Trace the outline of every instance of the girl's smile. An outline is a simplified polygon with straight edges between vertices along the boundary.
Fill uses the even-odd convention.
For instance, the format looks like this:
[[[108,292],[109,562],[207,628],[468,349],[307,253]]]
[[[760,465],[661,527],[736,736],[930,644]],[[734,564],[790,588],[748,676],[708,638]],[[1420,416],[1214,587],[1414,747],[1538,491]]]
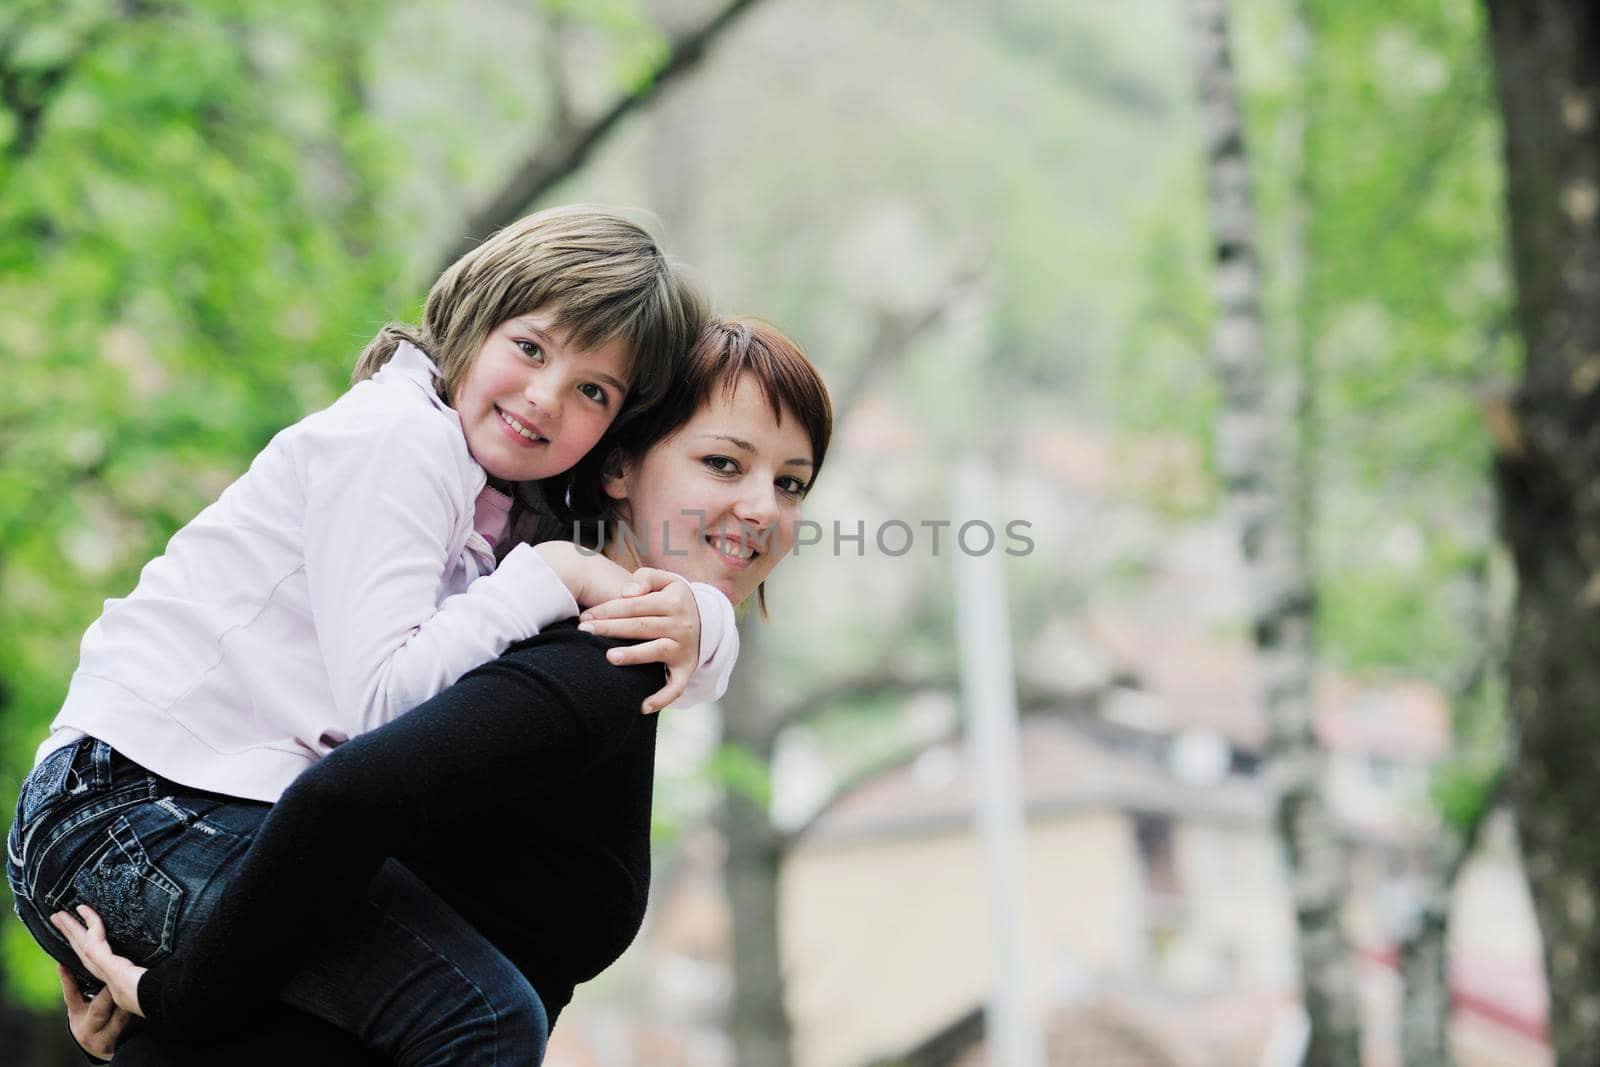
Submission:
[[[514,443],[530,447],[548,443],[548,438],[536,429],[531,419],[526,421],[519,419],[497,406],[496,410]]]
[[[488,335],[452,399],[471,454],[491,478],[504,483],[537,480],[567,471],[596,444],[623,405],[631,375],[632,353],[624,342],[614,339],[590,351],[573,349],[564,334],[553,329],[554,312],[542,309],[500,324]]]

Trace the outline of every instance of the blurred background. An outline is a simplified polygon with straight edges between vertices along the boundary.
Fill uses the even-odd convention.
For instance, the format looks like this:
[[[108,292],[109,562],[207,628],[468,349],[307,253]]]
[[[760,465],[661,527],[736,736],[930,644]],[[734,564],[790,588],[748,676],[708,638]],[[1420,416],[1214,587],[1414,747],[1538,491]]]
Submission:
[[[1200,3],[900,0],[338,0],[7,0],[0,12],[0,801],[9,811],[99,608],[281,428],[339,395],[361,346],[386,319],[413,319],[437,271],[493,228],[537,207],[583,200],[628,207],[699,273],[720,312],[761,314],[802,342],[829,380],[839,422],[826,472],[805,508],[824,533],[769,583],[770,623],[748,618],[739,677],[721,707],[669,711],[660,724],[653,907],[636,945],[561,1016],[551,1066],[977,1064],[1211,1067],[1302,1063],[1317,920],[1339,931],[1364,1062],[1494,1064],[1551,1063],[1539,932],[1504,798],[1506,631],[1514,577],[1496,533],[1490,464],[1496,399],[1517,374],[1500,124],[1485,14],[1473,0],[1234,0],[1225,28]],[[0,919],[0,1059],[19,1065],[74,1063],[53,969],[7,910]],[[987,566],[971,585],[1002,596],[1011,643],[995,715],[999,776],[976,760],[975,650],[959,638],[961,566]],[[972,556],[953,541],[957,526],[1025,522],[1030,550]],[[1316,767],[1305,808],[1277,816]]]

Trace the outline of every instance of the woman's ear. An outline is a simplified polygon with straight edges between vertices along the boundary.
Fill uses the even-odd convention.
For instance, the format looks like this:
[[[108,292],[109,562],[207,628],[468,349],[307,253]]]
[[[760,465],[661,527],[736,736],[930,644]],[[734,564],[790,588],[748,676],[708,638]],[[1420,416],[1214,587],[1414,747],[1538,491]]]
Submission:
[[[626,457],[621,450],[617,448],[608,456],[602,468],[602,485],[605,493],[611,500],[626,501],[630,494],[630,484],[635,463]]]

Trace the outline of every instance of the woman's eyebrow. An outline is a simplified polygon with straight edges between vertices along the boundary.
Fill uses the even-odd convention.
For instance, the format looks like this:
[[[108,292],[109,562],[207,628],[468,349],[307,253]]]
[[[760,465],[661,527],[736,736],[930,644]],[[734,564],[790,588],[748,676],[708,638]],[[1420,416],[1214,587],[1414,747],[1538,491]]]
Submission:
[[[739,449],[749,452],[754,452],[755,448],[750,442],[727,434],[715,433],[706,433],[701,436],[708,438],[726,441],[732,444]]]
[[[705,433],[702,437],[726,441],[747,452],[756,452],[755,448],[749,441],[726,434],[714,433]],[[803,457],[794,457],[783,462],[782,466],[797,466],[814,467],[813,461]]]

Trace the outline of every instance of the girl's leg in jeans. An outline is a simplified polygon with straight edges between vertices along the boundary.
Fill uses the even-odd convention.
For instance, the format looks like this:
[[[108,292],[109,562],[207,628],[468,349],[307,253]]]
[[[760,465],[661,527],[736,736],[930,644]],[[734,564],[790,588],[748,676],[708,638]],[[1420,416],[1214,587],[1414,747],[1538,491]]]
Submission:
[[[367,888],[365,898],[341,917],[337,933],[313,946],[278,992],[274,1013],[290,1007],[342,1033],[348,1046],[370,1050],[381,1062],[432,1067],[461,1064],[484,1065],[538,1064],[541,1060],[547,1029],[542,1003],[517,968],[432,891],[396,862],[388,861]],[[220,1007],[203,1031],[222,1041],[258,1023],[262,1000],[249,992]],[[192,1041],[193,1030],[177,1036],[149,1030],[166,1047]]]
[[[8,841],[7,874],[24,922],[51,954],[71,966],[79,962],[46,918],[53,911],[85,902],[102,914],[117,948],[142,963],[155,963],[172,953],[185,956],[210,915],[227,898],[248,846],[269,811],[269,805],[186,790],[126,760],[101,742],[84,742],[32,776]],[[460,1032],[489,1033],[518,1053],[499,1062],[537,1062],[548,1027],[541,1002],[518,969],[432,891],[394,863],[359,890],[335,937],[307,946],[302,967],[279,993],[288,1002],[318,1014],[377,1049],[408,1049],[389,1058],[408,1063],[494,1062],[462,1047]],[[264,996],[230,998],[216,1005],[204,1031],[222,1037],[235,1035],[271,1002]],[[279,882],[315,892],[315,877],[297,870]],[[48,792],[37,809],[27,801]],[[425,1004],[431,1014],[418,1016],[417,1003]],[[193,1039],[181,1030],[166,1037]]]
[[[558,631],[470,673],[452,687],[399,719],[344,744],[296,780],[264,822],[225,898],[187,952],[157,963],[140,981],[139,1000],[153,1027],[204,1027],[239,999],[275,987],[323,940],[337,939],[374,875],[391,855],[403,854],[425,839],[428,828],[497,809],[524,795],[531,780],[552,783],[576,780],[586,765],[615,748],[640,721],[638,707],[660,684],[659,667],[616,668],[603,655],[612,644],[570,631]],[[328,1003],[382,993],[406,1002],[419,1021],[433,1016],[430,991],[424,988],[365,990],[329,988]]]

